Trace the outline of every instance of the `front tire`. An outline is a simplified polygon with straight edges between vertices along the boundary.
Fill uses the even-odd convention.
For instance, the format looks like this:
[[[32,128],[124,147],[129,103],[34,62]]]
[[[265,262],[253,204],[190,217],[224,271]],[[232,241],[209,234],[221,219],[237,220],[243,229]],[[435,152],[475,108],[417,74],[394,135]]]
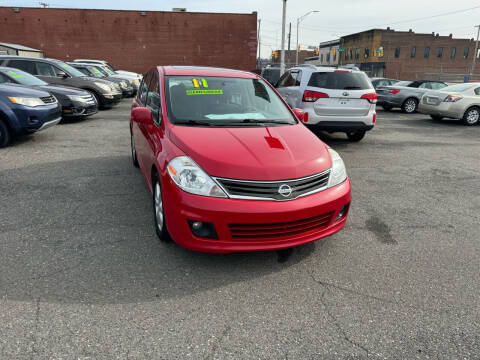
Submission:
[[[401,108],[403,113],[411,114],[416,112],[418,107],[418,101],[414,98],[409,98],[405,100]]]
[[[476,125],[479,123],[480,119],[480,108],[476,107],[468,108],[464,115],[462,120],[465,125],[467,126],[471,126]]]
[[[171,239],[166,226],[165,219],[163,204],[163,199],[160,181],[156,175],[153,181],[153,204],[154,220],[156,233],[160,241],[165,242],[170,242]]]
[[[355,142],[357,142],[363,139],[366,133],[365,131],[357,131],[355,132],[347,132],[346,134],[349,140]]]
[[[6,125],[1,119],[0,121],[0,148],[6,147],[9,144],[11,137],[10,131]]]

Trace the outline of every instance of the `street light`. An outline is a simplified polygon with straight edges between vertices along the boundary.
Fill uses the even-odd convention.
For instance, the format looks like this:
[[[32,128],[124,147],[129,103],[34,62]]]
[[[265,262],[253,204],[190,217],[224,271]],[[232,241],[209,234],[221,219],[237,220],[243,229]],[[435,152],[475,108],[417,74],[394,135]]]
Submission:
[[[311,11],[298,18],[297,19],[297,39],[296,58],[296,65],[298,65],[299,57],[299,25],[302,20],[312,13],[318,13],[319,11],[314,10],[316,11]]]

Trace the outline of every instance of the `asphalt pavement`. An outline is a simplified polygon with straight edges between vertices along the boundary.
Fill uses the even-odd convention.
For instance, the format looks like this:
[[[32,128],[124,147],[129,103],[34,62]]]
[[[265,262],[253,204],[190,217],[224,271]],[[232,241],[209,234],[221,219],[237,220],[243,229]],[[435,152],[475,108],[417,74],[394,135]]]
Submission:
[[[319,135],[343,156],[354,189],[348,226],[336,235],[287,252],[270,252],[217,255],[188,252],[175,244],[160,243],[155,236],[150,195],[140,171],[131,165],[128,123],[131,100],[125,100],[117,107],[81,121],[67,122],[37,134],[18,139],[12,146],[0,150],[0,359],[416,359],[480,359],[480,126],[467,127],[456,121],[434,121],[423,115],[379,112],[376,127],[359,143],[349,143],[343,134]]]

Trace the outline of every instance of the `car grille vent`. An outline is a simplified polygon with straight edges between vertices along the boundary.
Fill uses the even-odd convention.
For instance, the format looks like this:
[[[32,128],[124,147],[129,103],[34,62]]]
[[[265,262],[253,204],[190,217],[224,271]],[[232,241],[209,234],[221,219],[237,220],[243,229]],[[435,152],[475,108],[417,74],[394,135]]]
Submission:
[[[276,200],[280,201],[291,200],[317,192],[325,190],[329,180],[330,172],[329,170],[315,175],[300,179],[270,182],[266,181],[250,181],[236,180],[221,178],[215,178],[218,182],[226,191],[231,198],[266,200]]]
[[[56,102],[56,98],[53,96],[49,96],[47,97],[43,97],[39,98],[46,104],[56,103],[54,102]]]

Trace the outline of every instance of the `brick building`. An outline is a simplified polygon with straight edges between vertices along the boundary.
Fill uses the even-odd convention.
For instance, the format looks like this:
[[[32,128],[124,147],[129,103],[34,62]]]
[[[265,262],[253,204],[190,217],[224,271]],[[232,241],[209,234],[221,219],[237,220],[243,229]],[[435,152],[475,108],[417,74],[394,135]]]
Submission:
[[[475,44],[474,39],[455,39],[451,36],[440,36],[434,33],[428,34],[417,34],[411,30],[406,32],[388,29],[374,29],[342,37],[339,46],[345,50],[341,55],[340,64],[354,63],[371,76],[382,76],[404,80],[425,79],[451,81],[463,81],[465,75],[469,73],[472,63]],[[474,73],[480,75],[480,65]]]
[[[294,66],[295,66],[296,58],[296,50],[285,50],[285,63],[287,68]],[[314,56],[314,51],[312,50],[300,50],[299,55],[299,64],[303,64],[305,61],[305,59]],[[280,58],[281,50],[279,49],[280,50],[276,50],[272,53],[275,53],[279,55],[276,57],[272,57],[272,59],[271,63],[273,66],[280,65]]]
[[[22,8],[0,7],[0,42],[15,43],[42,50],[47,57],[69,60],[80,58],[105,59],[118,68],[142,73],[149,67],[155,64],[161,65],[168,64],[217,66],[248,70],[256,68],[257,34],[257,14],[204,13],[152,11],[141,11],[35,8]]]

